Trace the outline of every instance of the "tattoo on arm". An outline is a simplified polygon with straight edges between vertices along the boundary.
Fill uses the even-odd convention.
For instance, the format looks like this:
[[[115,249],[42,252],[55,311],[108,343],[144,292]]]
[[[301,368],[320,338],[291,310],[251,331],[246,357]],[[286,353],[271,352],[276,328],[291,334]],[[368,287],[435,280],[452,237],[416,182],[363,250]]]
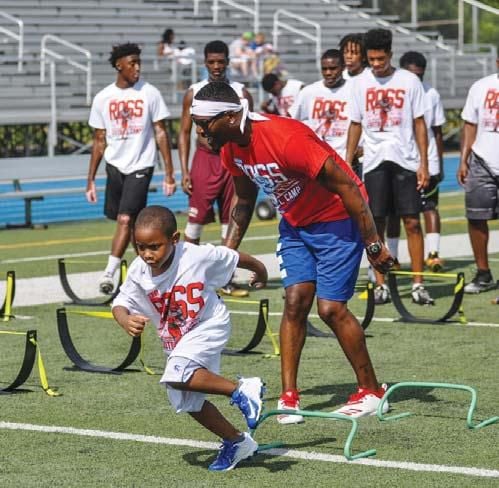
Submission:
[[[253,206],[245,203],[237,203],[233,208],[231,212],[231,218],[228,229],[225,245],[233,249],[237,249],[239,246],[244,235],[251,220],[253,210]]]

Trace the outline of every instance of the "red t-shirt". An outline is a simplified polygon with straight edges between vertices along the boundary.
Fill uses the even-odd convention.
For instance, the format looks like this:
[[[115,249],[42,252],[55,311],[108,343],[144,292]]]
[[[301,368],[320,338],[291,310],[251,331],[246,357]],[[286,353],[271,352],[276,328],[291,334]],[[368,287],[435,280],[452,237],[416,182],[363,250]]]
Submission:
[[[330,192],[316,181],[317,176],[329,156],[357,183],[363,196],[367,201],[367,194],[363,183],[352,170],[328,144],[320,140],[310,128],[298,121],[282,117],[265,115],[269,121],[252,121],[252,134],[250,144],[245,148],[229,142],[223,146],[221,153],[222,163],[233,176],[246,175],[265,192],[286,220],[293,226],[305,226],[313,223],[326,222],[344,219],[349,217],[341,199],[337,194]]]

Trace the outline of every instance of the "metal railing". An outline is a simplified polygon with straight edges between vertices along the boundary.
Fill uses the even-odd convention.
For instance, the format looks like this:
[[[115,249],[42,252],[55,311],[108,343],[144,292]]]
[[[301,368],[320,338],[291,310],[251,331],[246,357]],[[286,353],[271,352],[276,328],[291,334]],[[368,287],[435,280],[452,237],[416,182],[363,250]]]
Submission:
[[[18,42],[18,72],[22,72],[23,68],[24,46],[24,22],[20,19],[0,10],[0,16],[17,24],[18,28],[18,33],[15,32],[3,26],[0,26],[0,31],[7,36],[12,38]]]
[[[273,16],[273,45],[275,50],[278,51],[278,38],[280,34],[280,28],[290,31],[315,43],[316,47],[316,53],[315,57],[318,68],[320,69],[321,45],[321,27],[319,23],[311,21],[305,17],[295,14],[284,9],[277,9]],[[284,16],[292,18],[298,21],[309,25],[315,29],[316,34],[314,35],[302,29],[293,26],[279,19],[280,16]]]
[[[464,4],[466,3],[472,7],[472,45],[478,45],[478,9],[497,15],[499,15],[499,9],[487,5],[481,2],[474,0],[458,0],[458,48],[461,53],[463,51],[464,41]]]
[[[46,34],[41,38],[40,55],[40,83],[45,83],[45,66],[48,61],[47,56],[54,60],[63,61],[76,68],[86,73],[86,104],[91,105],[91,92],[92,70],[92,55],[89,51],[59,37],[51,34]],[[86,64],[83,64],[75,60],[71,57],[57,52],[47,48],[47,43],[50,41],[66,47],[84,55],[86,59]]]
[[[218,3],[223,3],[234,8],[245,12],[253,16],[253,32],[259,32],[260,26],[260,0],[253,0],[254,8],[251,8],[243,4],[230,0],[213,0],[212,8],[213,16],[213,23],[218,25],[219,19],[219,11],[221,8]],[[199,4],[200,0],[194,0],[194,15],[199,15]]]

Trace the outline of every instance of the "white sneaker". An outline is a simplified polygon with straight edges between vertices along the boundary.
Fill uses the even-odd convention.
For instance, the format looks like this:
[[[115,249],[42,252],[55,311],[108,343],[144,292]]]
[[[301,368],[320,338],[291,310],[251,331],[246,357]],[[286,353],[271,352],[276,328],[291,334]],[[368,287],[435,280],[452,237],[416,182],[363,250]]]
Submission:
[[[358,388],[357,392],[351,395],[350,396],[348,402],[342,407],[332,412],[339,414],[346,415],[353,418],[358,418],[366,416],[371,416],[375,415],[381,400],[387,389],[387,385],[383,384],[379,390],[375,391],[363,388]],[[388,401],[383,404],[383,413],[387,413],[389,409]]]
[[[114,287],[114,281],[113,277],[114,276],[109,273],[104,273],[99,280],[99,288],[100,292],[107,295],[111,295],[113,293]]]
[[[239,381],[239,386],[232,394],[230,403],[237,405],[243,414],[247,422],[248,428],[253,429],[257,427],[263,407],[263,396],[265,389],[263,382],[259,377],[254,377],[252,378],[241,378]]]
[[[278,401],[277,408],[279,410],[300,410],[300,403],[298,391],[294,390],[288,390],[283,393]],[[304,423],[304,419],[302,415],[278,414],[277,419],[278,423],[282,425]]]
[[[248,433],[244,433],[244,439],[241,441],[236,443],[228,440],[223,440],[217,457],[215,461],[209,465],[208,469],[211,471],[228,471],[233,469],[239,462],[252,456],[258,450],[258,445]]]

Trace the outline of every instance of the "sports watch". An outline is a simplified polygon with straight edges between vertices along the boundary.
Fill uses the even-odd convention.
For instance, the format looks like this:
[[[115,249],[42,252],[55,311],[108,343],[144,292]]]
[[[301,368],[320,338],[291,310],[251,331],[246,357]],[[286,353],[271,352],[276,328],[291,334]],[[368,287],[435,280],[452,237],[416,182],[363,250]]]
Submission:
[[[374,242],[367,245],[365,249],[368,256],[374,257],[380,253],[382,248],[382,244],[379,240]]]

